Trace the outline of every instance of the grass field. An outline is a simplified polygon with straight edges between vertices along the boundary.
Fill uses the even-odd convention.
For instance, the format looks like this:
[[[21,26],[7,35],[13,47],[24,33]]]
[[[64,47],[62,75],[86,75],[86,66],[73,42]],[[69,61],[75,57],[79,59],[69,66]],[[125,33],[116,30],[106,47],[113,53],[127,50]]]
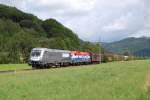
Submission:
[[[0,64],[0,71],[9,70],[15,70],[26,69],[30,69],[32,67],[27,65],[29,64]]]
[[[141,60],[137,61],[121,62],[116,62],[97,65],[91,65],[78,67],[58,68],[45,70],[23,71],[14,73],[4,74],[0,74],[0,99],[3,100],[150,100],[149,84],[150,68],[150,60]]]

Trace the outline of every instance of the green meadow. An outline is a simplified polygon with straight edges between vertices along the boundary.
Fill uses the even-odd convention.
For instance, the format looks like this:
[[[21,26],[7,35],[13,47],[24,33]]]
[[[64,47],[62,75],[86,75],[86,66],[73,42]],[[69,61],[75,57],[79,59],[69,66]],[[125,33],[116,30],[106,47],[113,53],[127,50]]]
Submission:
[[[0,74],[0,99],[3,100],[150,100],[150,60],[139,60],[135,61],[130,61],[114,62],[95,65],[91,65],[75,67],[55,68],[48,69],[44,70],[18,71],[14,73],[6,73]],[[30,68],[30,67],[24,64],[23,65],[19,64],[20,65],[0,65],[0,69],[5,69],[2,67],[5,67],[13,69],[13,66],[15,69],[26,68]]]

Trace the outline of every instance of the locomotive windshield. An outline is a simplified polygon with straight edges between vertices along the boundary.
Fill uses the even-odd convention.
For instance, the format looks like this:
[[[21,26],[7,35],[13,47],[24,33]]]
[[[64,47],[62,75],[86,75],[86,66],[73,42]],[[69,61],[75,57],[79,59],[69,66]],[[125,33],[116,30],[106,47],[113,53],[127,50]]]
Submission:
[[[41,55],[41,51],[39,50],[34,50],[33,52],[32,50],[31,56],[33,57],[37,57]]]

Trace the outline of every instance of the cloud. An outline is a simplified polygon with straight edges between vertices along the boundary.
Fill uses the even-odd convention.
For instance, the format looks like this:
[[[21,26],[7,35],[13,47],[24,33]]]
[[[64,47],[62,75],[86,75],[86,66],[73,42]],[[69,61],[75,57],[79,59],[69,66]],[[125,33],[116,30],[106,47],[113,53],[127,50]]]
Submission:
[[[124,16],[120,17],[120,18],[115,20],[111,23],[103,27],[102,28],[103,31],[105,32],[109,32],[121,30],[126,30],[128,25],[128,22],[126,17]]]
[[[142,23],[144,23],[142,28],[135,33],[128,37],[134,37],[132,36],[136,37],[149,36],[150,38],[150,11],[149,9],[146,17],[145,16],[145,21]]]
[[[150,36],[150,5],[150,1],[148,0],[95,0],[83,0],[37,0],[1,0],[0,3],[6,4],[9,5],[14,6],[26,12],[32,13],[36,15],[40,18],[44,20],[48,18],[54,18],[73,30],[79,37],[85,40],[94,41],[98,41],[99,37],[101,37],[102,41],[114,41],[122,39],[127,37],[134,36]]]

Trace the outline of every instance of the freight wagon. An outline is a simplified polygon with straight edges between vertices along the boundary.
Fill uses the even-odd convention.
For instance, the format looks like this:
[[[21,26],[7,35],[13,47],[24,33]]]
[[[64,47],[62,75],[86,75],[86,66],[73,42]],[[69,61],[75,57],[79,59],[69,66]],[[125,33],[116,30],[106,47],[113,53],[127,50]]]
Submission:
[[[102,61],[101,56],[101,54],[94,53],[90,53],[91,63],[94,64],[94,63],[97,64],[101,62]]]

